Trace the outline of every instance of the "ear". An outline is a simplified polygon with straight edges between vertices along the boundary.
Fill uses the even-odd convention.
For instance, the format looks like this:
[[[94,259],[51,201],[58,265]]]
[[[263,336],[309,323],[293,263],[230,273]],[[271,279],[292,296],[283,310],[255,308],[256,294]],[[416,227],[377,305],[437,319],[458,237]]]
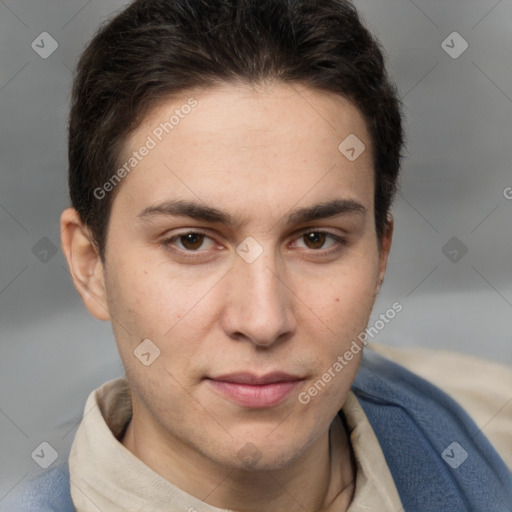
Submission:
[[[62,249],[67,260],[74,285],[88,310],[93,316],[100,320],[110,320],[106,296],[106,291],[104,273],[104,268],[89,228],[82,223],[76,210],[68,207],[61,215],[61,241]]]
[[[391,246],[394,226],[394,220],[392,216],[388,213],[387,220],[387,224],[384,232],[380,241],[378,241],[379,245],[379,262],[378,283],[375,292],[375,298],[379,292],[384,279],[387,266],[388,258]]]

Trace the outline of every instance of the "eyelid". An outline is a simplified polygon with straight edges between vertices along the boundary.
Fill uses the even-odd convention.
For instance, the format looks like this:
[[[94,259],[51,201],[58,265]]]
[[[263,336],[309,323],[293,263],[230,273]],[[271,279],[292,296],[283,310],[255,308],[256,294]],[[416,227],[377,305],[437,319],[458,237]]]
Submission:
[[[311,249],[311,252],[315,253],[324,254],[338,249],[340,245],[346,245],[348,240],[344,237],[327,229],[312,227],[310,228],[306,228],[301,230],[295,235],[294,240],[295,241],[307,234],[314,233],[318,233],[326,235],[336,242],[337,247],[326,249],[319,249],[317,250]]]
[[[219,245],[217,241],[210,235],[205,231],[199,228],[195,228],[193,229],[189,229],[164,238],[161,243],[166,246],[171,246],[173,242],[177,240],[181,237],[185,236],[188,234],[196,234],[201,235],[212,240],[216,245]],[[205,252],[200,250],[196,251],[187,251],[178,248],[181,252],[192,253],[197,252],[195,253]]]

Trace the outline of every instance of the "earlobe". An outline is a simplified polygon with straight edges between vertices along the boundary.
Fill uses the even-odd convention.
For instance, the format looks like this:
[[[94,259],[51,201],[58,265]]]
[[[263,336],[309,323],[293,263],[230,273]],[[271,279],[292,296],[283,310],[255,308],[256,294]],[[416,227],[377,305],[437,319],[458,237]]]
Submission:
[[[99,320],[110,320],[107,301],[103,263],[100,258],[96,247],[93,241],[89,228],[82,223],[76,210],[68,207],[61,215],[61,239],[62,249],[67,260],[69,269],[75,286],[89,312]]]

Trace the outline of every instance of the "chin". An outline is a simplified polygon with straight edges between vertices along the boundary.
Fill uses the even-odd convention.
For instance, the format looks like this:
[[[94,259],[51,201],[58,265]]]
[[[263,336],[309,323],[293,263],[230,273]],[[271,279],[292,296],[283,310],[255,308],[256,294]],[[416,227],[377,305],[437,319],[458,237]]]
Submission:
[[[272,447],[261,442],[257,444],[248,442],[235,452],[231,453],[228,461],[223,457],[221,463],[235,470],[252,472],[261,471],[274,471],[283,469],[287,467],[297,459],[305,451],[302,445],[298,450],[296,445]]]

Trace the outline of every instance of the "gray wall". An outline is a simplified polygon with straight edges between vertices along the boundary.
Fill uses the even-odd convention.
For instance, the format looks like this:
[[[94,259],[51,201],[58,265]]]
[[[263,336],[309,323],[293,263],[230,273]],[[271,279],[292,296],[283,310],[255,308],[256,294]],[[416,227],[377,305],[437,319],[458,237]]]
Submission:
[[[403,98],[407,121],[408,147],[400,193],[394,209],[396,228],[388,273],[371,324],[395,301],[403,303],[404,310],[382,329],[375,340],[395,346],[415,345],[460,351],[504,362],[512,363],[512,187],[512,83],[512,0],[355,0],[388,53],[390,70]],[[0,157],[1,167],[0,204],[1,250],[0,283],[1,355],[0,420],[0,499],[23,480],[42,471],[30,455],[45,440],[65,459],[89,392],[102,383],[123,373],[109,325],[89,317],[72,285],[59,244],[59,214],[68,204],[66,185],[66,139],[65,128],[72,72],[80,51],[102,20],[124,5],[125,1],[76,0],[1,0],[0,5]],[[41,32],[49,32],[59,47],[46,58],[54,43]]]

